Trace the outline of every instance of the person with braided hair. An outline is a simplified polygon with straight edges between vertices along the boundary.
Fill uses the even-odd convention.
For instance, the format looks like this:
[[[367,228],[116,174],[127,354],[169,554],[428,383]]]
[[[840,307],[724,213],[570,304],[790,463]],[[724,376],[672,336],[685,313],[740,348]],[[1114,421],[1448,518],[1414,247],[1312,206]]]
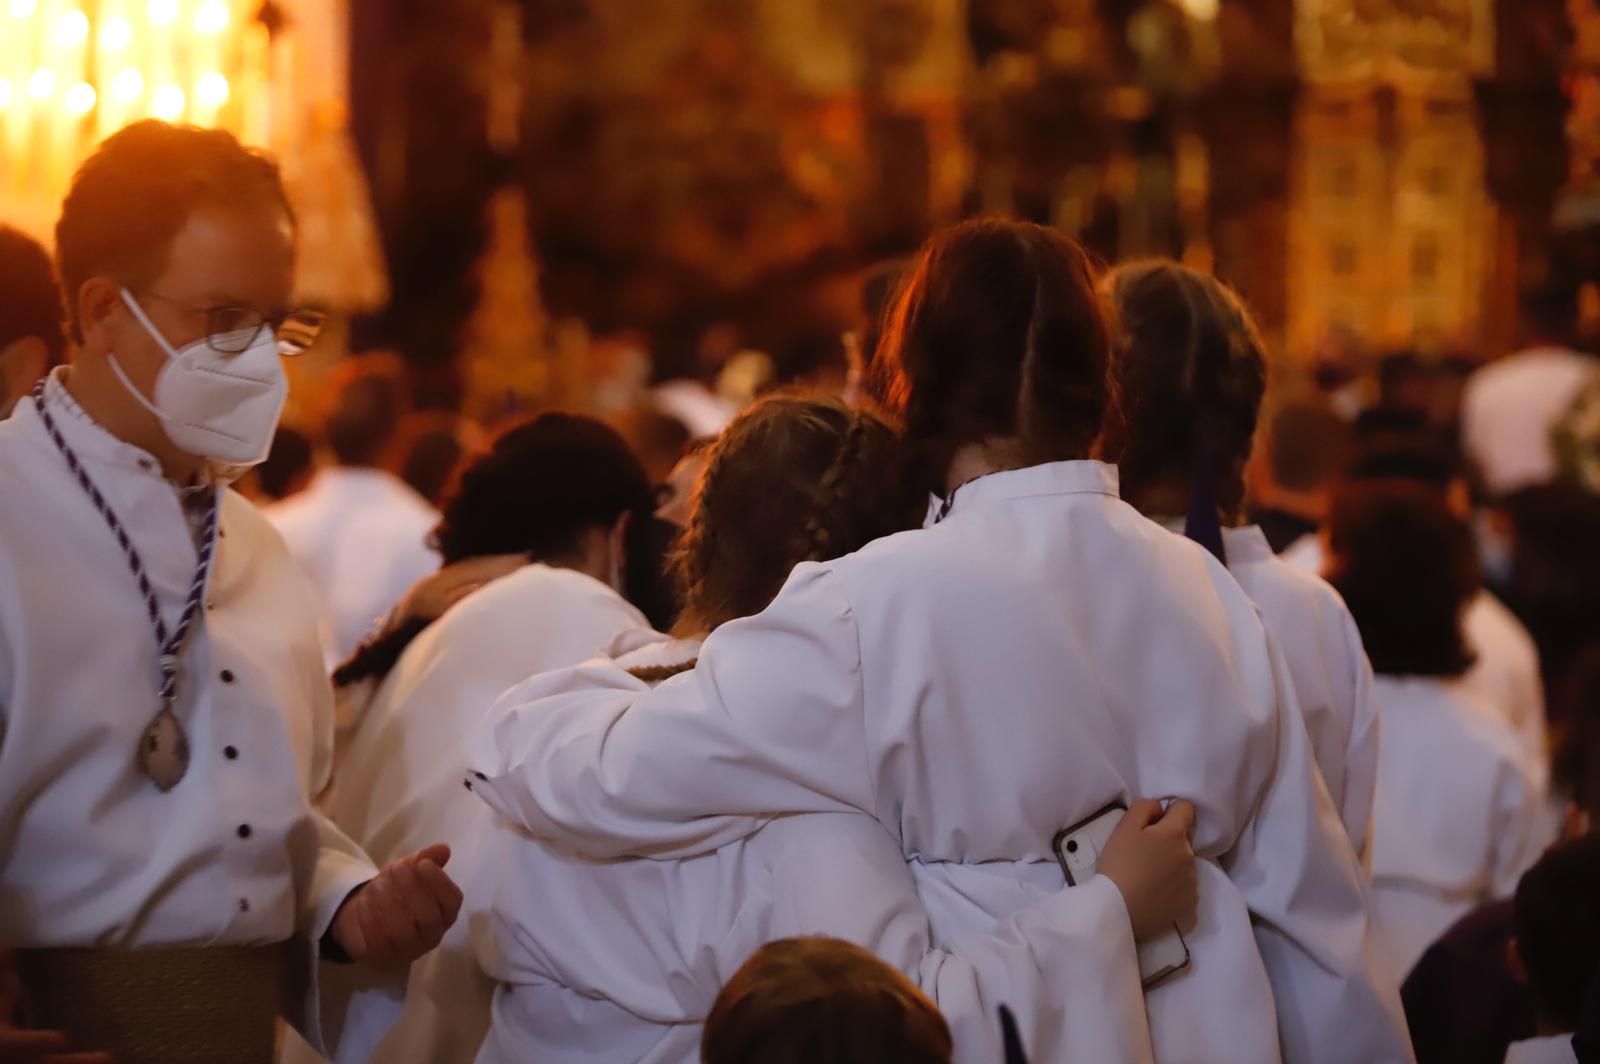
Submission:
[[[933,235],[902,286],[874,361],[874,387],[903,432],[910,486],[942,497],[923,528],[887,537],[831,562],[801,564],[762,614],[723,626],[707,639],[692,673],[649,689],[592,690],[581,670],[537,678],[509,693],[482,724],[482,735],[516,734],[516,744],[472,743],[473,767],[491,784],[515,771],[520,819],[531,834],[595,858],[692,856],[746,837],[783,814],[869,813],[900,843],[940,945],[1002,927],[1024,901],[1062,887],[1051,839],[1108,806],[1146,793],[1186,799],[1195,806],[1200,916],[1186,936],[1193,963],[1141,997],[1138,959],[1126,948],[1097,974],[1133,990],[1128,1001],[1073,1020],[1070,1000],[1027,1048],[1038,1060],[1120,1060],[1127,1021],[1150,1034],[1157,1059],[1331,1064],[1411,1061],[1397,989],[1369,923],[1360,864],[1318,773],[1286,667],[1247,596],[1212,554],[1152,524],[1119,498],[1116,469],[1092,458],[1108,408],[1109,337],[1089,256],[1065,235],[1029,223],[977,219]]]
[[[1102,456],[1118,463],[1123,497],[1151,519],[1188,534],[1216,554],[1253,600],[1285,654],[1320,772],[1357,853],[1366,852],[1377,775],[1379,726],[1373,674],[1353,618],[1338,594],[1321,579],[1277,558],[1260,526],[1242,524],[1244,477],[1266,384],[1265,346],[1247,308],[1235,293],[1217,279],[1168,260],[1122,265],[1102,282],[1115,322],[1111,378],[1120,400],[1102,443]]]
[[[1132,928],[1164,927],[1189,915],[1196,870],[1187,841],[1188,807],[1162,815],[1158,802],[1138,803],[1102,851],[1099,876],[1082,890],[1048,892],[991,930],[946,949],[933,946],[928,920],[897,842],[876,820],[859,813],[787,818],[713,853],[686,860],[589,861],[539,843],[521,829],[525,779],[514,768],[521,721],[510,717],[479,738],[502,751],[507,768],[493,779],[473,773],[464,782],[498,814],[498,836],[481,847],[469,890],[491,915],[480,962],[502,984],[480,1062],[684,1062],[698,1060],[701,1030],[722,987],[760,946],[774,938],[826,933],[871,950],[915,981],[950,1018],[959,1060],[993,1060],[999,1043],[992,1026],[996,1002],[1006,1002],[1030,1032],[1061,1024],[1062,1013],[1088,1020],[1138,994],[1107,977],[1106,965],[1132,946]],[[833,398],[768,397],[734,421],[709,451],[673,562],[685,602],[676,637],[643,631],[617,641],[614,660],[590,662],[573,685],[636,692],[687,681],[706,633],[760,613],[779,592],[797,562],[831,558],[917,523],[926,499],[898,475],[899,443],[883,419]],[[1148,1037],[1140,1027],[1115,1060],[1149,1061]]]

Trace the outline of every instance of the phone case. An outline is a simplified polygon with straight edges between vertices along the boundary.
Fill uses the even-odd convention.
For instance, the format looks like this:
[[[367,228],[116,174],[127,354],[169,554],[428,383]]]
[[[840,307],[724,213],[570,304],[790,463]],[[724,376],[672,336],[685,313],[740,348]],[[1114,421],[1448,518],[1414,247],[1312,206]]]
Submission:
[[[1079,823],[1057,833],[1051,844],[1070,887],[1086,882],[1096,873],[1100,852],[1127,810],[1119,803],[1112,803]],[[1137,946],[1142,985],[1148,989],[1188,966],[1191,956],[1180,931],[1175,925],[1171,934]]]

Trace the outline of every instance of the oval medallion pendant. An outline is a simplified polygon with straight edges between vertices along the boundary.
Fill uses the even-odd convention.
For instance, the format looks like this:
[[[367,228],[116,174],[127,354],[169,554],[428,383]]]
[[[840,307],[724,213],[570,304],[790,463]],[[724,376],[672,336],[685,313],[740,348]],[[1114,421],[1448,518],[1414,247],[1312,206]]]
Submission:
[[[188,740],[180,723],[169,707],[162,710],[145,730],[140,741],[139,762],[143,771],[161,791],[167,792],[177,785],[186,773],[190,757]]]

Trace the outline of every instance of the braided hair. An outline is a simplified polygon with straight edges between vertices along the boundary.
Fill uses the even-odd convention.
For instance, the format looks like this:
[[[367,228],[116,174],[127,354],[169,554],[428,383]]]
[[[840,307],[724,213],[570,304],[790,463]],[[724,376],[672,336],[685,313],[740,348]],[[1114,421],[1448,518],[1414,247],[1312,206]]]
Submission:
[[[1225,520],[1236,521],[1244,506],[1244,469],[1251,450],[1266,385],[1264,342],[1241,299],[1219,280],[1174,262],[1157,260],[1118,267],[1104,281],[1114,321],[1114,352],[1110,374],[1114,400],[1101,446],[1102,456],[1119,465],[1124,498],[1144,513],[1175,517],[1189,510],[1191,487],[1201,481],[1214,491],[1216,508]]]
[[[680,631],[706,632],[730,620],[759,613],[774,598],[796,564],[809,560],[825,560],[853,552],[876,538],[916,526],[924,511],[927,498],[909,486],[900,471],[900,447],[891,426],[875,413],[850,407],[835,398],[780,395],[766,398],[736,419],[712,446],[695,490],[693,511],[670,562],[684,604]]]
[[[936,233],[922,250],[887,314],[883,335],[869,368],[869,389],[901,428],[921,490],[943,493],[951,459],[964,446],[1014,440],[1023,463],[1086,458],[1099,435],[1108,403],[1106,373],[1109,350],[1107,328],[1095,289],[1095,267],[1083,249],[1063,233],[1030,223],[981,218]]]

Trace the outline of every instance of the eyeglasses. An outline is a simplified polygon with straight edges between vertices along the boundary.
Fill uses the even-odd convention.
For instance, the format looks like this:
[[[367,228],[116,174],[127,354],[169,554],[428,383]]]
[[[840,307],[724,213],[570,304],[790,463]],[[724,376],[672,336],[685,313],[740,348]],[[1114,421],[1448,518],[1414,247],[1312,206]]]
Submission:
[[[277,341],[280,354],[286,357],[300,356],[314,344],[326,322],[326,313],[308,308],[295,308],[268,316],[248,307],[229,305],[204,307],[191,305],[156,293],[139,292],[140,298],[153,298],[196,314],[205,313],[207,320],[207,345],[215,352],[225,355],[239,355],[250,348],[264,327],[270,328]]]

